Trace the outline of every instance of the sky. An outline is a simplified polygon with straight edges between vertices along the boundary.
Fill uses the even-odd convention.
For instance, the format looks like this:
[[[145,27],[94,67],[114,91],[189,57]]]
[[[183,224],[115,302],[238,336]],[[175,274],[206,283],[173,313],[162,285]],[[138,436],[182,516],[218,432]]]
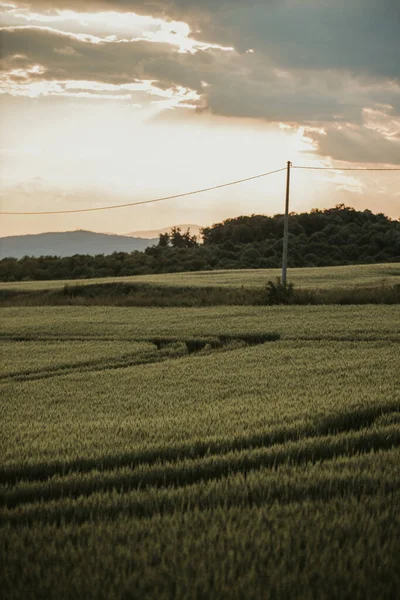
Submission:
[[[396,0],[142,0],[0,0],[0,204],[2,212],[71,210],[143,201],[225,183],[285,167],[289,159],[294,165],[369,168],[400,168],[400,3]],[[81,229],[122,234],[188,222],[205,226],[243,214],[282,214],[285,197],[285,172],[204,194],[137,207],[69,215],[1,216],[0,236]],[[384,213],[392,218],[400,218],[400,172],[296,171],[292,172],[290,211],[301,212],[343,204],[362,210]]]

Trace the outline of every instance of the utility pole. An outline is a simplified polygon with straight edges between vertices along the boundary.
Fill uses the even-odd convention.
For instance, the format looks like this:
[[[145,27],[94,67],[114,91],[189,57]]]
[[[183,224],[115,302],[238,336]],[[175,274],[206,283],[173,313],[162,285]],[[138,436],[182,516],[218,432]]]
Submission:
[[[288,160],[287,167],[287,172],[286,195],[285,211],[284,220],[284,228],[283,247],[282,270],[282,284],[286,286],[287,278],[288,249],[289,218],[289,209],[290,187],[290,172],[292,163]]]

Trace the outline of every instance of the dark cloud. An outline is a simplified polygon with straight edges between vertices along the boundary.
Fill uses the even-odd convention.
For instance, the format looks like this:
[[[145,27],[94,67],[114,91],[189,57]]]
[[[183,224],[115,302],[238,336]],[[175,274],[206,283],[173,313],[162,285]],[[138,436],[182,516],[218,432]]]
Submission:
[[[153,43],[149,41],[135,41],[127,42],[107,41],[92,43],[89,38],[82,38],[42,28],[10,28],[2,32],[2,63],[5,70],[16,66],[13,56],[22,55],[27,57],[17,59],[17,66],[21,68],[39,64],[46,69],[45,73],[31,76],[48,80],[87,80],[118,85],[131,83],[137,80],[155,80],[162,89],[180,86],[195,90],[203,96],[199,109],[207,109],[218,115],[312,124],[334,121],[362,122],[362,110],[371,103],[367,97],[372,85],[367,85],[331,72],[317,73],[304,70],[289,72],[279,70],[256,54],[240,54],[212,48],[194,53],[179,53],[175,47],[165,43]],[[206,82],[209,87],[203,88],[202,82]]]
[[[9,71],[15,54],[26,55],[27,59],[19,59],[19,67],[40,64],[47,70],[44,74],[32,74],[31,78],[89,80],[120,85],[144,79],[157,81],[162,89],[181,86],[195,90],[203,96],[197,110],[208,110],[217,115],[281,121],[325,128],[327,135],[310,134],[324,155],[343,160],[400,163],[399,141],[395,133],[391,139],[378,131],[364,127],[364,110],[381,106],[394,120],[400,113],[400,69],[398,33],[400,29],[400,2],[395,0],[288,0],[134,0],[33,0],[22,4],[36,10],[74,9],[78,11],[117,10],[186,21],[192,27],[192,36],[200,41],[235,47],[232,53],[213,48],[193,53],[180,53],[170,44],[145,41],[91,43],[75,36],[41,28],[10,29],[2,32],[2,67]],[[250,47],[255,53],[245,53]],[[202,82],[209,84],[205,89]]]
[[[72,9],[81,12],[93,12],[101,10],[110,10],[124,12],[135,12],[139,14],[150,14],[154,16],[168,16],[173,18],[180,17],[184,14],[198,15],[207,12],[213,11],[217,8],[233,4],[240,5],[241,0],[141,0],[25,0],[17,0],[15,4],[35,10],[49,10]],[[261,0],[249,0],[249,4],[261,5],[265,5],[265,1]]]
[[[352,127],[332,128],[328,127],[324,135],[312,132],[308,135],[318,143],[319,153],[342,161],[365,163],[376,163],[400,165],[400,138],[397,134],[390,138],[383,136],[377,131],[364,127]]]
[[[91,43],[88,37],[86,42],[74,36],[41,28],[10,28],[2,31],[2,66],[4,70],[9,70],[14,55],[25,55],[26,59],[18,59],[18,68],[26,68],[35,64],[43,65],[47,71],[41,77],[47,80],[59,79],[89,80],[120,85],[143,79],[169,81],[169,87],[179,85],[194,89],[201,88],[201,80],[195,70],[190,68],[190,64],[184,65],[184,56],[189,62],[193,55],[180,55],[172,45],[145,41]]]
[[[400,3],[396,0],[382,0],[378,3],[374,0],[318,0],[290,1],[286,0],[278,4],[268,3],[262,7],[257,3],[234,4],[217,12],[204,25],[203,37],[207,40],[219,39],[219,43],[233,45],[239,51],[254,48],[282,67],[293,68],[349,71],[359,75],[363,73],[381,77],[400,78],[400,64],[399,57]]]
[[[358,73],[372,73],[378,76],[400,78],[399,44],[400,12],[400,2],[396,0],[315,0],[227,0],[34,0],[25,4],[35,9],[73,8],[78,11],[110,10],[131,11],[143,14],[186,20],[195,31],[200,29],[202,40],[227,45],[234,45],[239,52],[251,47],[261,52],[281,66],[293,68],[343,69]]]
[[[345,81],[342,77],[329,73],[314,73],[299,71],[289,73],[260,66],[252,71],[250,66],[252,54],[245,60],[249,67],[245,76],[243,72],[246,69],[221,69],[219,73],[210,74],[209,80],[212,84],[207,91],[208,108],[214,113],[222,116],[247,117],[295,123],[318,125],[327,122],[347,122],[362,123],[362,110],[369,102],[365,89],[355,80],[349,79]],[[232,61],[236,65],[246,63],[244,58],[240,63],[235,56]]]

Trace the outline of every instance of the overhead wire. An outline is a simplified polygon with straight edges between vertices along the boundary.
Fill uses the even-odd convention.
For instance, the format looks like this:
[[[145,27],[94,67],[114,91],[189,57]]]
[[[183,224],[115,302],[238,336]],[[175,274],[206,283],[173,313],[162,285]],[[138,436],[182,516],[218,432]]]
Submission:
[[[309,166],[301,166],[293,165],[290,167],[294,169],[311,170],[323,170],[346,171],[400,171],[400,168],[351,168],[331,167]]]
[[[51,211],[27,212],[0,212],[0,215],[44,215],[65,214],[91,212],[109,210],[136,206],[160,202],[186,197],[188,196],[232,186],[254,180],[287,170],[286,167],[280,169],[260,174],[250,177],[218,185],[183,193],[154,199],[135,202],[108,206],[69,210]]]
[[[183,193],[147,200],[140,201],[121,204],[87,208],[52,211],[26,211],[16,212],[0,211],[0,215],[23,215],[27,216],[40,215],[74,214],[81,213],[110,210],[118,209],[156,203],[182,198],[198,194],[220,189],[263,178],[286,170],[287,166],[279,169],[263,173],[246,178]],[[360,172],[375,171],[385,171],[387,172],[400,171],[400,168],[352,168],[309,166],[292,165],[291,168],[301,170],[318,170],[341,171],[356,171]]]

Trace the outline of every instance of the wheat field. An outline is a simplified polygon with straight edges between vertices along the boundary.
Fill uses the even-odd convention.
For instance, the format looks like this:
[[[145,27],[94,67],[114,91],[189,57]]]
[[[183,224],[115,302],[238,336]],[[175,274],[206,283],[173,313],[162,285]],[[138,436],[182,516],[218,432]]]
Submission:
[[[399,311],[397,306],[319,306],[154,308],[76,307],[3,308],[1,388],[1,512],[0,543],[3,589],[7,598],[321,598],[395,598],[399,589],[400,440]]]

